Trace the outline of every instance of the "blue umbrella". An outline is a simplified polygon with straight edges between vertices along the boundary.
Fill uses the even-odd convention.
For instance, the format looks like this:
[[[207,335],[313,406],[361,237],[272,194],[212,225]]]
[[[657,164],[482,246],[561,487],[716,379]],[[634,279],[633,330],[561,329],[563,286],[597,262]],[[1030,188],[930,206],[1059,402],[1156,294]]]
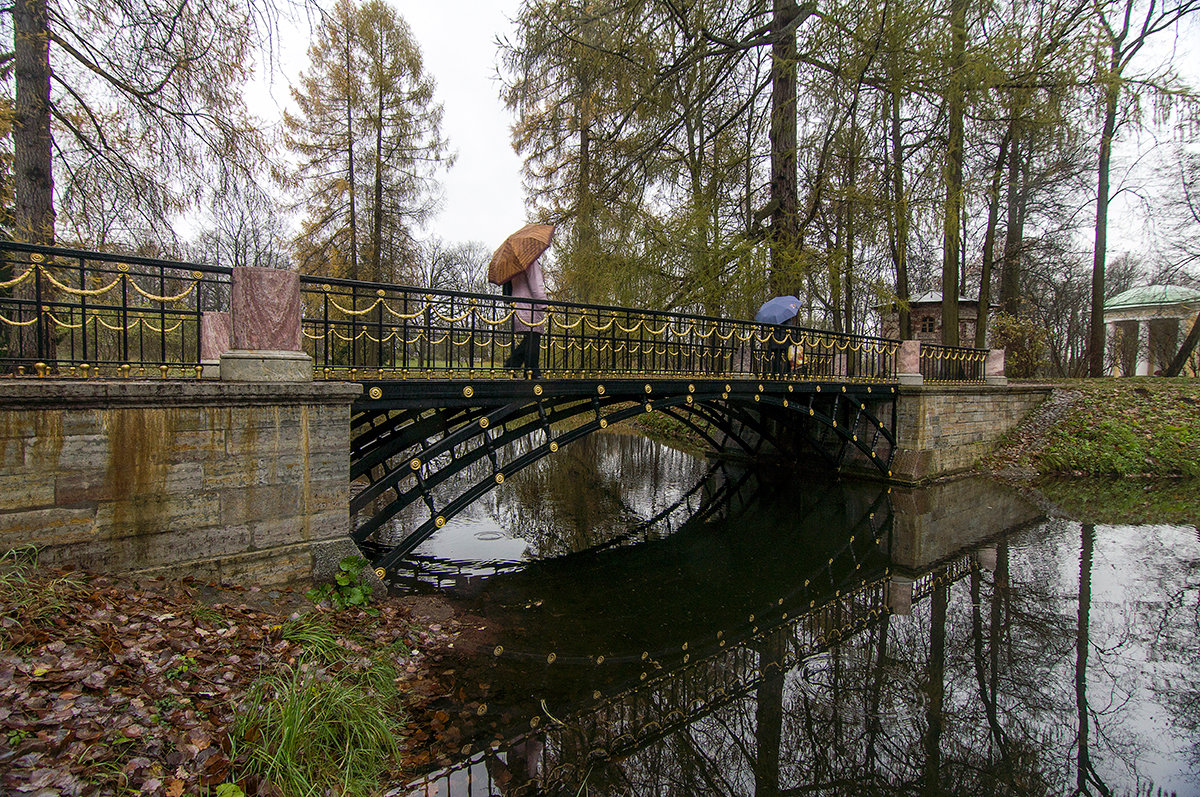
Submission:
[[[783,324],[796,316],[800,307],[800,301],[796,296],[787,295],[772,298],[762,305],[754,317],[757,322],[769,324]]]

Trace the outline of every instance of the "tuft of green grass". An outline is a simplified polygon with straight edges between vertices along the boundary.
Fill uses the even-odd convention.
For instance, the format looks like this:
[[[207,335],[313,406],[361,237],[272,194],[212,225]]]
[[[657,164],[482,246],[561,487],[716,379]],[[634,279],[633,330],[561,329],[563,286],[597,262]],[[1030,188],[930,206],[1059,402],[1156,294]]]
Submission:
[[[63,614],[68,609],[72,595],[84,585],[82,577],[72,574],[52,578],[39,569],[37,548],[30,546],[23,546],[0,554],[0,616],[14,620],[16,626],[26,625],[43,626],[49,624],[52,619]],[[0,648],[6,647],[11,637],[7,631],[0,627]]]
[[[222,614],[212,607],[202,604],[197,604],[189,608],[189,613],[195,621],[207,623],[214,626],[221,625],[228,625],[229,621]]]
[[[398,694],[393,681],[347,670],[330,672],[311,662],[304,662],[255,683],[241,709],[233,730],[236,760],[241,760],[240,776],[255,775],[277,786],[286,797],[312,797],[325,794],[369,794],[377,787],[384,773],[397,756],[398,711],[391,713]]]
[[[314,613],[309,613],[287,620],[282,624],[281,633],[283,639],[303,646],[309,654],[325,664],[331,664],[345,659],[346,652],[337,642],[337,635],[320,616]]]

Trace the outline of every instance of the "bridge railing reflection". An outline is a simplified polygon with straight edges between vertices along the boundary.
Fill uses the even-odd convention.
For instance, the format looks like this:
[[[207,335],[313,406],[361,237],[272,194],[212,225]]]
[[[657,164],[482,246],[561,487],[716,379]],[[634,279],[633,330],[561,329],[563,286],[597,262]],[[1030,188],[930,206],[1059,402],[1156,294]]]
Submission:
[[[344,373],[383,378],[525,375],[504,365],[529,330],[537,334],[540,369],[549,377],[633,375],[811,379],[884,382],[896,380],[897,340],[689,314],[554,301],[533,303],[504,296],[406,288],[383,284],[303,277],[305,343],[318,368],[333,378]]]

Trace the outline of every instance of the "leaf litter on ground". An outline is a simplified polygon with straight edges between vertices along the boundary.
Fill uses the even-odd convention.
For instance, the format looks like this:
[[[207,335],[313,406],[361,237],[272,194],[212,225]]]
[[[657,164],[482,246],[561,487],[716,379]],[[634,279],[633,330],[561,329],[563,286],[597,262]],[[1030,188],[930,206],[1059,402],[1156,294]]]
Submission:
[[[381,786],[405,782],[458,746],[460,736],[439,721],[440,731],[431,731],[433,697],[449,690],[438,682],[440,653],[455,639],[457,622],[450,619],[436,633],[413,622],[407,607],[385,601],[373,617],[358,608],[329,611],[315,607],[297,590],[269,591],[207,584],[194,580],[132,579],[64,573],[36,567],[13,579],[0,577],[0,792],[41,796],[139,793],[149,795],[216,794],[218,785],[236,780],[246,795],[278,794],[278,788],[240,775],[237,743],[230,736],[237,710],[256,683],[314,654],[305,645],[314,626],[326,629],[325,646],[316,653],[326,665],[363,670],[382,663],[392,668],[401,696],[400,759],[388,773],[381,773]],[[331,638],[346,654],[336,665],[327,644]],[[40,600],[29,601],[30,591],[46,593]]]

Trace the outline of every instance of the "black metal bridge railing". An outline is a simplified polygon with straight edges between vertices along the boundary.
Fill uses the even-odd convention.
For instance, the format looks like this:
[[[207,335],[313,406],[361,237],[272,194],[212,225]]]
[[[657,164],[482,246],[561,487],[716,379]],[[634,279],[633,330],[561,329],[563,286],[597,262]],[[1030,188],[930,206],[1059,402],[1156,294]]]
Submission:
[[[0,361],[10,373],[54,373],[87,377],[107,370],[108,375],[196,376],[200,360],[201,318],[203,311],[229,308],[231,269],[198,264],[0,241]]]
[[[920,372],[926,382],[943,384],[952,383],[976,384],[985,382],[985,369],[988,350],[963,347],[954,347],[928,343],[921,344]]]
[[[895,383],[899,340],[688,314],[553,301],[535,303],[492,294],[472,294],[302,275],[302,331],[305,350],[313,357],[318,376],[340,379],[494,378],[529,375],[527,368],[511,369],[505,363],[532,330],[541,374],[554,378],[669,376]],[[0,366],[8,373],[90,376],[200,376],[203,313],[229,310],[232,268],[0,241]],[[985,351],[926,346],[920,363],[927,382],[982,382]]]
[[[898,341],[698,315],[556,301],[532,302],[503,296],[431,290],[302,276],[303,335],[318,369],[333,375],[352,369],[354,377],[389,378],[526,375],[528,368],[510,369],[504,365],[528,332],[536,334],[539,370],[548,378],[635,376],[745,377],[877,382],[895,382]]]

